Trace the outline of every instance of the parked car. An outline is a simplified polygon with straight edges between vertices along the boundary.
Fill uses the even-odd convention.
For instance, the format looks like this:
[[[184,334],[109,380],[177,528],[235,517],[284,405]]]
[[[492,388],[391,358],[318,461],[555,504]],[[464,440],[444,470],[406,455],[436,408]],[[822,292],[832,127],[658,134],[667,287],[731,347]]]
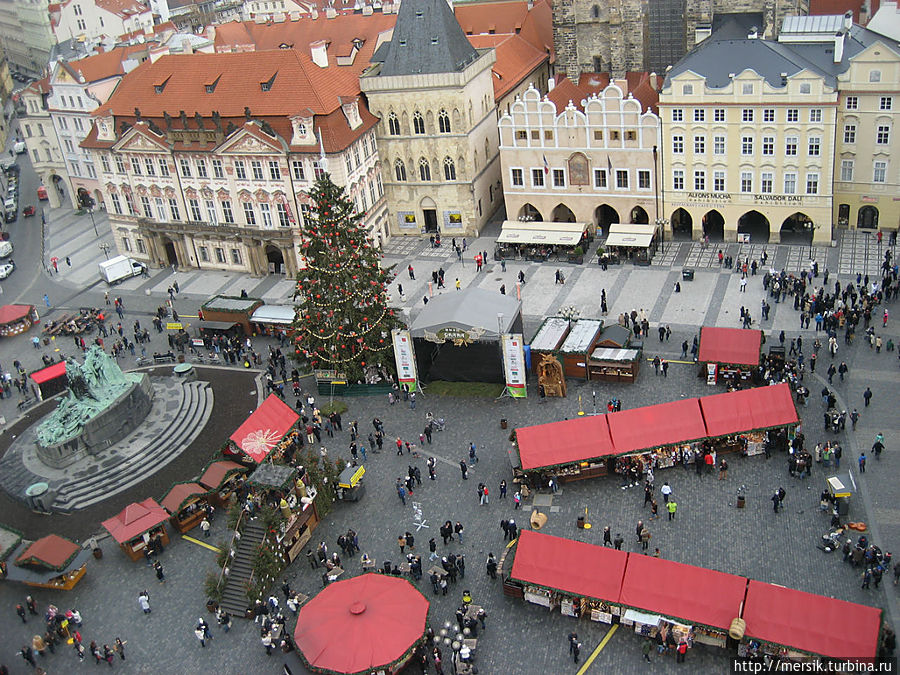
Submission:
[[[23,212],[23,216],[26,217],[31,217],[35,215],[35,206],[33,205],[28,205],[24,207]]]
[[[48,200],[47,188],[42,185],[37,188],[37,198],[42,201]]]
[[[13,149],[16,154],[22,154],[26,152],[26,145],[24,140],[14,142]]]
[[[10,261],[0,265],[0,279],[6,279],[14,271],[15,267],[15,263]]]

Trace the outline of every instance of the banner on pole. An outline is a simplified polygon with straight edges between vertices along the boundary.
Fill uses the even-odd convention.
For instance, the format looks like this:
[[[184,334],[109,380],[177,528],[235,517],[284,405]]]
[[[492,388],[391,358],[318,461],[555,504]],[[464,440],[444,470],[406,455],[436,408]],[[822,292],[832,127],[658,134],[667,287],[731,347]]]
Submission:
[[[408,330],[392,329],[392,336],[398,379],[400,386],[406,384],[409,391],[415,391],[417,388],[417,379],[414,350],[411,337]]]
[[[527,396],[524,351],[524,342],[522,334],[502,334],[501,339],[506,387],[510,396],[518,398]]]

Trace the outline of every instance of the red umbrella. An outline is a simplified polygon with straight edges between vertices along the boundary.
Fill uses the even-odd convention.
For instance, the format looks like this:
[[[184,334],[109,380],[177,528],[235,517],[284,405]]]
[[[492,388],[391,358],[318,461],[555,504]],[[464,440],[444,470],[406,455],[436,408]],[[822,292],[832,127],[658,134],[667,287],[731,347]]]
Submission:
[[[414,586],[403,578],[371,573],[331,584],[300,610],[294,636],[301,655],[309,668],[319,672],[351,674],[368,672],[401,664],[424,634],[429,602]]]

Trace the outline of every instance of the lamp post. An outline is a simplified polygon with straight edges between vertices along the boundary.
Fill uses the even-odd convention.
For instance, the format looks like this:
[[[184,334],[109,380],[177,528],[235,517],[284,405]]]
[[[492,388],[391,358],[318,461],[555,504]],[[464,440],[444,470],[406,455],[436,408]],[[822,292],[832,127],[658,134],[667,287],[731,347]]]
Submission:
[[[664,236],[670,222],[670,220],[665,218],[657,218],[655,222],[658,229],[660,233],[659,241],[660,249],[660,253],[664,255]]]
[[[109,258],[108,253],[110,247],[109,243],[105,242],[103,242],[99,244],[99,246],[100,250],[104,253],[105,257],[108,261]]]
[[[815,235],[815,231],[821,228],[821,225],[817,225],[813,223],[810,223],[810,227],[812,235],[809,246],[809,255],[808,259],[811,261],[813,260],[812,253],[813,242]]]
[[[91,206],[87,208],[87,211],[90,217],[95,234],[95,237],[99,237],[99,233],[98,233],[95,221],[93,214],[93,207]]]

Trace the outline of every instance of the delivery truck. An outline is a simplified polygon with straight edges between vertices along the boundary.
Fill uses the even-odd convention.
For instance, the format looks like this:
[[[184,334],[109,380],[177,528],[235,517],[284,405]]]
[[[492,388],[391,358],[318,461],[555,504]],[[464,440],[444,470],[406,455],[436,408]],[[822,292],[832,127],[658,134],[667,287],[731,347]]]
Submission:
[[[120,255],[108,260],[98,263],[101,276],[108,284],[113,285],[125,279],[141,275],[145,273],[147,268],[144,264],[124,255]]]

